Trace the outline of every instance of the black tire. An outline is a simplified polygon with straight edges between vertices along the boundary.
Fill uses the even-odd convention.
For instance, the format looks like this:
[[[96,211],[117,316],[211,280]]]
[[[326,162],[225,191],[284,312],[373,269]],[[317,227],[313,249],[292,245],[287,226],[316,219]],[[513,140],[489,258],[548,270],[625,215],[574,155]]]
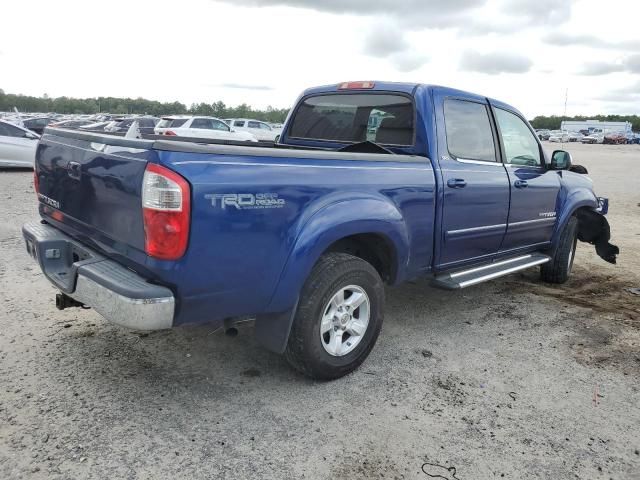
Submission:
[[[337,379],[355,370],[367,357],[375,344],[382,326],[384,305],[384,286],[379,274],[371,264],[357,257],[342,253],[329,253],[322,256],[315,266],[304,284],[285,352],[285,357],[291,366],[311,378],[325,380]],[[352,285],[358,286],[364,290],[369,301],[369,323],[360,341],[350,352],[343,356],[333,356],[325,350],[320,333],[320,325],[324,310],[329,302],[340,289]]]
[[[570,275],[575,255],[577,240],[578,224],[578,220],[575,216],[571,216],[560,237],[559,244],[554,256],[550,261],[541,267],[541,278],[544,282],[559,284],[565,283]]]

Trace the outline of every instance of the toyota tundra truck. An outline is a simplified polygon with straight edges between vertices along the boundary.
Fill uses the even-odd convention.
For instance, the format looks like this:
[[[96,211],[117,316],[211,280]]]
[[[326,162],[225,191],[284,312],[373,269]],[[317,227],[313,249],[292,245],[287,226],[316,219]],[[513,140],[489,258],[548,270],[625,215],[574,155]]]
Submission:
[[[355,370],[370,353],[382,328],[386,286],[426,277],[438,288],[460,289],[536,266],[544,282],[564,283],[571,272],[577,239],[594,244],[600,257],[614,264],[619,249],[611,244],[606,214],[609,200],[597,197],[585,169],[572,167],[571,154],[559,149],[547,155],[533,129],[518,110],[504,103],[483,96],[439,86],[383,82],[348,82],[305,90],[291,110],[278,143],[266,145],[154,136],[134,138],[48,128],[38,145],[35,177],[40,219],[22,227],[27,250],[38,263],[47,279],[58,289],[57,308],[90,307],[112,322],[135,330],[155,330],[207,322],[230,330],[241,319],[255,319],[255,333],[260,344],[284,356],[293,367],[313,378],[334,379]]]

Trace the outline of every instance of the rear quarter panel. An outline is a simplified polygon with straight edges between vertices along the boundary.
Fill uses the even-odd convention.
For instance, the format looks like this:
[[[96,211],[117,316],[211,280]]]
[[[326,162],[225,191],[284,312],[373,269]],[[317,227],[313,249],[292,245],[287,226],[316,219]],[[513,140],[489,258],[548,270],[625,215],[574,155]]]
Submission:
[[[180,311],[176,323],[200,322],[233,316],[282,311],[294,305],[303,282],[320,254],[335,240],[357,233],[379,233],[390,239],[399,251],[399,277],[406,278],[427,270],[431,264],[435,191],[434,175],[430,160],[416,156],[416,162],[314,160],[290,158],[225,155],[160,151],[160,161],[188,179],[192,186],[192,220],[190,244],[186,256],[166,273],[180,288],[185,308]],[[273,208],[261,208],[254,205],[222,205],[222,195],[240,195],[245,203],[253,196],[264,195],[281,202]]]

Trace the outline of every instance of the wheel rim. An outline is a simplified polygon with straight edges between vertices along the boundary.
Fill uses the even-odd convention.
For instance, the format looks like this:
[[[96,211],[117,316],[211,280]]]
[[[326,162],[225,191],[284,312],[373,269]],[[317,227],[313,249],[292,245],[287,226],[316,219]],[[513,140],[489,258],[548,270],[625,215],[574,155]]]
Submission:
[[[355,349],[361,341],[367,330],[370,317],[370,301],[364,289],[355,285],[349,285],[338,290],[328,302],[322,312],[322,318],[320,324],[320,338],[325,351],[331,355],[338,357],[346,355]]]

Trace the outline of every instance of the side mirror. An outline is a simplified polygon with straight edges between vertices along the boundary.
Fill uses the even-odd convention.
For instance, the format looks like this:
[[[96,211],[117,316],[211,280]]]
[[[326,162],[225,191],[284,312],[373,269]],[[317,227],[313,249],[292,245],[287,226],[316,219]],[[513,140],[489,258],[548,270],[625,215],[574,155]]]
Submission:
[[[552,155],[550,168],[553,170],[569,170],[572,165],[572,159],[570,153],[562,150],[555,150]]]

